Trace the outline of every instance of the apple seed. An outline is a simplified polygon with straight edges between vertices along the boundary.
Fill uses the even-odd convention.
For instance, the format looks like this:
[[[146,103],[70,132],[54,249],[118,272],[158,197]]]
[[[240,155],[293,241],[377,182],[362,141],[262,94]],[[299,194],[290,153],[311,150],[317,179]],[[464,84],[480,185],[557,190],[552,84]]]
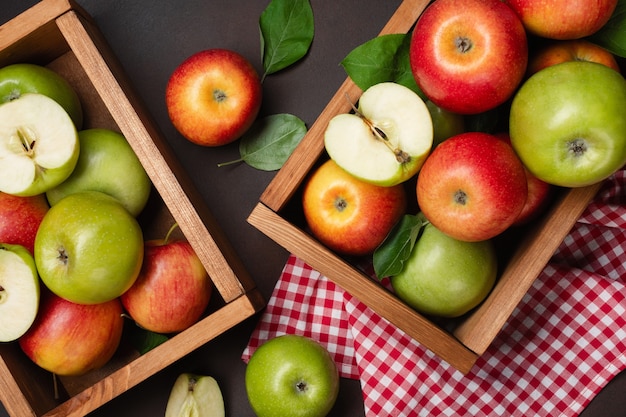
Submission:
[[[577,138],[567,143],[568,147],[568,153],[570,153],[575,157],[580,157],[584,155],[587,150],[587,144],[585,140],[580,138]]]

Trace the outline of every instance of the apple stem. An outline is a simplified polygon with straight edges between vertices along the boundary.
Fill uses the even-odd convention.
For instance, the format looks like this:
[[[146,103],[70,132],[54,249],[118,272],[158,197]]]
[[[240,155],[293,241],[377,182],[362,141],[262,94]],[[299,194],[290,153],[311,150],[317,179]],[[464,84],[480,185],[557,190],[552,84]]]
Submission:
[[[242,162],[245,160],[242,158],[240,158],[238,159],[226,162],[218,163],[217,166],[220,167],[231,165]]]
[[[172,233],[178,227],[178,223],[176,221],[170,228],[167,233],[164,239],[164,244],[166,244],[168,243]]]

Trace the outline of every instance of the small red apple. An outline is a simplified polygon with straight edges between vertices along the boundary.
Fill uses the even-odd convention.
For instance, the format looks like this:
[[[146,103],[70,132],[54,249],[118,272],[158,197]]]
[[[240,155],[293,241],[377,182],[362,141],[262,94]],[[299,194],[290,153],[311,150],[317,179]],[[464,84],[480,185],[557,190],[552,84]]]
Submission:
[[[438,106],[451,112],[463,114],[477,114],[493,108],[505,102],[514,92],[524,77],[528,58],[528,50],[526,33],[520,20],[510,7],[499,0],[437,0],[429,5],[417,22],[412,36],[410,48],[410,64],[416,82],[429,99]]]
[[[10,194],[0,192],[0,242],[11,244],[18,244],[28,249],[33,255],[35,237],[40,224],[49,208],[49,206],[44,193],[28,197],[15,196]]]
[[[480,132],[468,132],[449,138],[438,146],[427,159],[418,177],[417,186],[417,201],[422,212],[429,221],[440,230],[453,238],[464,241],[480,241],[492,238],[509,228],[518,217],[525,203],[527,196],[527,183],[524,167],[511,146],[493,135]]]
[[[371,254],[384,239],[391,229],[406,211],[406,192],[401,184],[385,187],[363,182],[342,169],[332,160],[328,160],[314,172],[305,185],[302,201],[305,219],[313,235],[330,248],[338,253],[357,256]]]
[[[118,348],[122,334],[124,322],[122,306],[118,298],[99,304],[86,305],[73,303],[55,295],[49,291],[44,291],[42,295],[38,314],[32,326],[18,341],[21,348],[28,357],[39,366],[58,375],[80,375],[104,366],[112,357]]]
[[[129,314],[138,325],[148,330],[159,333],[171,333],[181,331],[196,323],[202,315],[207,307],[212,293],[212,283],[203,265],[190,244],[183,240],[169,240],[169,233],[165,239],[146,241],[142,269],[134,285],[120,297],[123,305]]]
[[[622,72],[613,54],[607,50],[589,41],[580,39],[578,40],[557,40],[546,44],[535,52],[531,54],[528,67],[528,74],[531,75],[549,66],[568,61],[587,61],[599,63],[620,72]]]
[[[174,126],[185,138],[194,143],[205,146],[219,146],[227,144],[237,139],[251,126],[259,112],[262,100],[262,86],[257,72],[248,60],[236,52],[225,49],[210,49],[197,52],[182,62],[173,72],[166,87],[166,104],[169,116]]]
[[[506,0],[508,4],[519,16],[528,32],[541,37],[561,40],[582,38],[593,34],[606,24],[616,7],[618,0],[552,0],[548,1],[542,0]]]

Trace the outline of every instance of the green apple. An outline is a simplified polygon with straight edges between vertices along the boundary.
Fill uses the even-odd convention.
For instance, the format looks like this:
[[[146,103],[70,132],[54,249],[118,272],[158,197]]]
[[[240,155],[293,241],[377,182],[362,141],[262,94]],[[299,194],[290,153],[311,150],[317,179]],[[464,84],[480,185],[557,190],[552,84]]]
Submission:
[[[131,287],[137,278],[143,261],[144,247],[142,231],[136,219],[114,198],[103,193],[95,191],[87,191],[69,195],[51,208],[43,219],[35,239],[35,260],[41,279],[51,291],[59,296],[75,303],[84,304],[93,304],[105,302],[119,296]]]
[[[178,376],[173,386],[166,406],[165,417],[225,417],[225,409],[223,397],[219,386],[216,380],[212,376],[198,375],[187,373],[183,373]]]
[[[78,135],[74,124],[66,111],[56,101],[42,94],[28,93],[6,103],[0,105],[0,162],[0,192],[22,196],[30,196],[42,193],[64,181],[70,175],[76,164],[79,153]]]
[[[30,328],[34,321],[38,312],[40,292],[39,280],[34,260],[29,251],[21,245],[0,244],[0,342],[9,342],[18,339]]]
[[[497,258],[492,241],[469,242],[457,240],[445,234],[428,222],[416,243],[401,273],[391,278],[391,284],[397,296],[419,312],[442,317],[456,317],[464,314],[479,304],[489,293],[495,282],[497,271]]]
[[[612,174],[626,164],[626,114],[623,107],[626,102],[626,81],[621,74],[601,64],[587,61],[571,61],[550,66],[534,74],[521,87],[513,99],[510,112],[509,131],[512,145],[528,170],[542,181],[559,186],[578,187],[599,182]]]
[[[81,129],[83,124],[83,109],[79,98],[76,92],[66,79],[54,71],[48,68],[34,64],[24,63],[17,63],[0,68],[0,103],[4,103],[15,99],[26,93],[37,93],[45,95],[56,101],[67,111],[74,123],[77,129]]]
[[[317,342],[307,337],[296,335],[282,335],[269,340],[260,346],[253,354],[247,366],[245,376],[245,384],[249,402],[258,417],[322,417],[327,415],[335,403],[339,388],[339,375],[334,361],[327,350]]]
[[[414,176],[420,169],[431,149],[433,142],[433,126],[430,114],[423,100],[414,92],[408,88],[392,82],[383,82],[368,88],[361,96],[354,113],[339,114],[331,119],[325,131],[324,140],[327,153],[340,167],[361,180],[382,186],[390,186],[399,184]]]
[[[112,196],[119,200],[122,204],[132,215],[137,216],[144,208],[148,200],[151,189],[151,182],[140,161],[123,135],[111,130],[98,128],[79,131],[80,153],[76,166],[69,178],[57,186],[47,191],[46,195],[50,204],[54,205],[64,197],[70,194],[82,191],[99,191]]]
[[[433,125],[433,149],[445,140],[449,138],[465,132],[466,126],[465,117],[464,115],[448,111],[438,106],[430,100],[425,102],[430,113]]]

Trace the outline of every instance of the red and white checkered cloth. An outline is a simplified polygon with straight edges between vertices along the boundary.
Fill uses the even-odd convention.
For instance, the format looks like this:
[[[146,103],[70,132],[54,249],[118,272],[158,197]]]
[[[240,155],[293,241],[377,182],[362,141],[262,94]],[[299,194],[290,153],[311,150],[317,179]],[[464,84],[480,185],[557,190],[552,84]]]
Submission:
[[[285,333],[306,335],[323,343],[335,358],[342,376],[361,380],[366,416],[529,416],[577,416],[610,379],[626,367],[626,173],[620,171],[607,181],[518,306],[490,347],[478,360],[468,375],[460,373],[326,278],[294,256],[290,257],[276,285],[275,290],[242,356],[246,362],[256,348],[266,340]]]

